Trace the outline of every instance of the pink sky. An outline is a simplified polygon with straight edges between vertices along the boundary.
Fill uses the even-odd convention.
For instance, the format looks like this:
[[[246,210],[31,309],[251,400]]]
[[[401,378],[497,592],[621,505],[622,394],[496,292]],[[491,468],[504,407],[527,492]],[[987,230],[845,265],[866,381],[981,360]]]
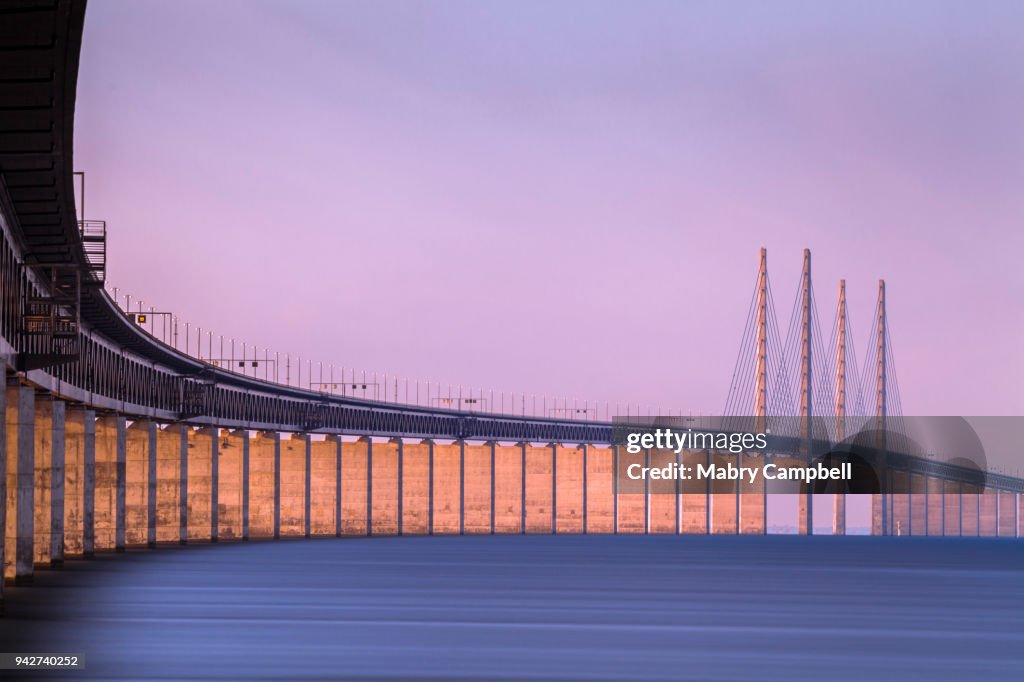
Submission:
[[[845,277],[856,343],[863,353],[879,278],[885,278],[904,409],[909,414],[1024,414],[1024,238],[1020,228],[1024,210],[1024,7],[1018,3],[887,3],[813,4],[453,2],[139,2],[91,0],[87,14],[77,103],[76,166],[89,172],[88,217],[109,221],[110,283],[216,333],[325,362],[483,388],[707,412],[722,410],[755,278],[759,246],[767,246],[777,302],[788,313],[805,245],[813,250],[817,297],[829,329],[837,278]]]

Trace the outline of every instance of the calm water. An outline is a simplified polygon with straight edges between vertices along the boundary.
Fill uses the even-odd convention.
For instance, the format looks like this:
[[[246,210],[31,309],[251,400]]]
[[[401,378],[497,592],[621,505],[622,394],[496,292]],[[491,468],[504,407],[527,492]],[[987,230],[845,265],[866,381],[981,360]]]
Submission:
[[[510,536],[313,540],[162,549],[73,563],[64,570],[39,573],[35,588],[10,588],[7,617],[0,619],[0,650],[29,649],[85,653],[88,670],[40,679],[107,678],[133,680],[194,679],[243,680],[520,680],[1024,680],[1024,542],[984,540],[762,537]]]

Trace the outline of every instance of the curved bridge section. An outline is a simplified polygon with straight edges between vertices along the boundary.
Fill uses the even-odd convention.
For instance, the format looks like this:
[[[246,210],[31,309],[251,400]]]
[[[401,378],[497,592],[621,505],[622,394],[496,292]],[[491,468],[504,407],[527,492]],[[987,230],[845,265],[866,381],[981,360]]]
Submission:
[[[566,420],[499,416],[332,397],[242,377],[183,354],[153,338],[125,317],[106,293],[85,253],[82,228],[75,216],[72,148],[75,90],[85,2],[7,3],[4,7],[0,62],[0,221],[3,231],[0,265],[4,296],[0,300],[0,353],[32,383],[66,399],[103,409],[162,419],[242,428],[361,433],[367,435],[587,442],[608,442],[611,425]],[[64,278],[79,290],[75,307],[66,311],[71,339],[64,344],[59,329],[32,328],[32,316],[53,296],[52,283]]]
[[[766,533],[765,486],[729,493],[625,487],[618,474],[629,464],[664,465],[665,452],[627,453],[612,445],[612,423],[467,412],[330,396],[244,377],[195,359],[159,341],[128,320],[103,289],[102,231],[76,219],[72,149],[75,93],[85,5],[81,0],[13,0],[0,5],[0,348],[7,386],[0,393],[0,500],[4,576],[9,580],[30,580],[34,569],[77,556],[165,542],[211,541],[294,535],[571,532]],[[1021,480],[989,476],[981,487],[974,472],[892,453],[914,493],[874,509],[874,530],[904,529],[911,534],[1019,535]],[[729,456],[705,452],[682,455],[707,459]],[[777,447],[798,456],[799,441]],[[837,511],[836,533],[846,529]]]

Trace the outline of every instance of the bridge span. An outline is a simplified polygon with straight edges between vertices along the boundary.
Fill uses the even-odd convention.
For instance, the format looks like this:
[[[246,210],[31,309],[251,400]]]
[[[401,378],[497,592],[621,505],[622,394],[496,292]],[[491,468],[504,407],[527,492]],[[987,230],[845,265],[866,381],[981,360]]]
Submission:
[[[749,453],[643,451],[632,455],[613,442],[614,421],[480,412],[338,396],[249,377],[188,354],[148,333],[120,309],[105,288],[105,226],[77,215],[74,197],[73,132],[75,94],[85,3],[78,0],[13,1],[0,8],[0,277],[0,352],[5,370],[0,427],[0,544],[6,581],[27,582],[35,570],[73,558],[159,544],[325,535],[488,533],[766,533],[766,491],[763,485],[728,493],[624,486],[620,472],[633,463],[656,465],[670,461],[747,461]],[[1023,480],[941,463],[893,447],[886,455],[884,485],[873,496],[873,532],[879,534],[1020,536]],[[805,462],[821,449],[810,420],[822,413],[812,389],[812,319],[803,319],[799,376],[807,379],[793,395],[794,410],[770,386],[776,375],[767,290],[760,274],[751,335],[756,348],[736,365],[752,383],[736,382],[730,395],[748,395],[751,402],[732,411],[768,421],[796,414],[792,439],[777,440],[771,449],[779,461]],[[886,421],[887,365],[883,299],[878,346],[881,407],[868,415]],[[834,532],[846,532],[842,494],[833,497]],[[811,489],[804,493],[800,531],[811,534]],[[808,253],[803,311],[812,309]]]

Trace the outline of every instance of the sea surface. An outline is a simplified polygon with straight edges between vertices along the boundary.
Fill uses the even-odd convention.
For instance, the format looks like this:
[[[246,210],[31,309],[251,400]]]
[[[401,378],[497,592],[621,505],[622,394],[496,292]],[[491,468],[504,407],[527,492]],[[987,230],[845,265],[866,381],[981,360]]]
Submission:
[[[75,652],[85,656],[85,671],[35,672],[24,679],[212,680],[497,680],[871,680],[1024,680],[1024,541],[984,539],[684,536],[470,536],[298,540],[161,548],[68,563],[63,570],[38,571],[33,587],[7,588],[6,615],[0,619],[0,651]]]

